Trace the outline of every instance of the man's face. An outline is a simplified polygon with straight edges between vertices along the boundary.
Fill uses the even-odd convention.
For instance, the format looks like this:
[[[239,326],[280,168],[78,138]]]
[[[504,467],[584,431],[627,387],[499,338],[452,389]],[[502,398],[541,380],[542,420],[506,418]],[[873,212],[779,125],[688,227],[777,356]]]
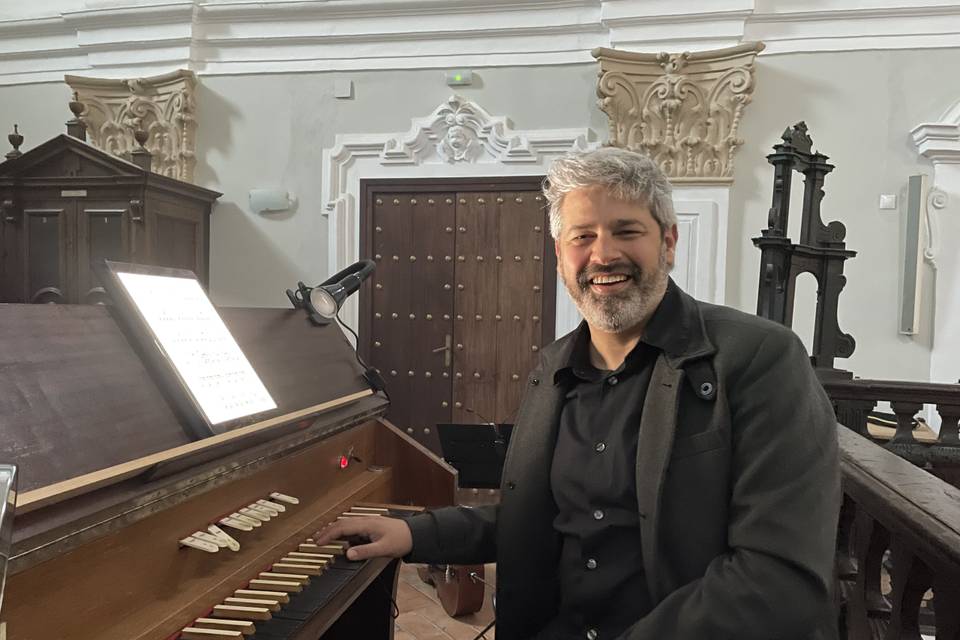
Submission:
[[[558,272],[568,291],[591,328],[610,333],[617,333],[630,329],[646,319],[659,303],[666,288],[668,273],[674,262],[677,233],[676,225],[663,234],[647,206],[628,203],[611,197],[603,187],[587,187],[573,190],[564,197],[562,208],[562,226],[560,236],[555,242]]]

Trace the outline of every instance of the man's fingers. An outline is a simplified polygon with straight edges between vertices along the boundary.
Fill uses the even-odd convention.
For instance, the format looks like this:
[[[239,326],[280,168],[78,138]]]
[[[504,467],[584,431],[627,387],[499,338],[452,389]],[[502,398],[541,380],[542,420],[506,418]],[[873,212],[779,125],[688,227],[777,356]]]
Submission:
[[[386,555],[383,542],[378,541],[360,545],[352,546],[347,550],[346,555],[349,560],[359,560]]]
[[[321,545],[328,544],[333,540],[348,536],[356,535],[369,536],[371,532],[369,526],[369,521],[373,518],[347,518],[334,522],[317,533],[315,537],[316,544]]]

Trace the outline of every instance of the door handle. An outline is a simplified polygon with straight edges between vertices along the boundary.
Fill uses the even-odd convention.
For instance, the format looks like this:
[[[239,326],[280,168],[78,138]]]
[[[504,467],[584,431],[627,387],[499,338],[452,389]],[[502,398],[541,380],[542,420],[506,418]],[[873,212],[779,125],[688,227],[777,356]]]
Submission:
[[[444,367],[450,367],[452,360],[452,334],[446,334],[445,339],[445,344],[443,347],[439,347],[432,350],[432,353],[444,352]]]

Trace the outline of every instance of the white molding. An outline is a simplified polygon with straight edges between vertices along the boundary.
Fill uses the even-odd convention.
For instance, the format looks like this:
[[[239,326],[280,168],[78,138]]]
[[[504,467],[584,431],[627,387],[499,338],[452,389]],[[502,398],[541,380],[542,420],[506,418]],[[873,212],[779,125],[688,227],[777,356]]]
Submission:
[[[933,315],[933,333],[931,340],[930,381],[935,382],[955,383],[960,376],[956,355],[960,350],[960,307],[957,303],[960,289],[960,255],[952,246],[960,235],[960,99],[943,113],[937,122],[922,123],[913,128],[910,133],[919,155],[933,163],[933,178],[929,197],[926,204],[926,223],[928,235],[924,256],[931,268],[935,270],[933,300],[931,308]],[[939,251],[940,245],[945,243],[951,249]]]
[[[49,0],[0,10],[0,84],[59,82],[65,73],[114,78],[159,74],[182,67],[203,75],[349,70],[552,65],[593,62],[589,51],[599,46],[651,52],[713,49],[759,39],[767,45],[761,56],[800,52],[947,47],[960,46],[960,4],[943,0],[820,0],[812,11],[807,0],[778,0],[777,4],[750,0],[436,0]]]
[[[697,186],[676,185],[672,193],[680,233],[677,252],[677,261],[673,275],[679,286],[697,299],[717,304],[724,304],[725,298],[726,250],[730,187],[725,185],[711,186]]]
[[[328,217],[328,273],[307,274],[305,281],[318,282],[359,259],[359,201],[361,180],[377,178],[468,178],[531,175],[544,175],[551,161],[567,151],[597,148],[596,135],[590,128],[515,130],[506,117],[491,115],[476,103],[457,96],[452,96],[426,117],[412,119],[409,131],[383,134],[350,134],[337,136],[333,148],[324,149],[322,167],[323,214]],[[562,335],[579,322],[579,315],[559,281],[557,291],[556,326],[557,335]],[[341,313],[347,323],[356,326],[358,314],[356,299],[350,298]]]
[[[955,164],[960,163],[960,99],[953,105],[947,109],[937,122],[918,124],[911,132],[911,136],[921,156],[931,160],[935,166],[940,163]]]

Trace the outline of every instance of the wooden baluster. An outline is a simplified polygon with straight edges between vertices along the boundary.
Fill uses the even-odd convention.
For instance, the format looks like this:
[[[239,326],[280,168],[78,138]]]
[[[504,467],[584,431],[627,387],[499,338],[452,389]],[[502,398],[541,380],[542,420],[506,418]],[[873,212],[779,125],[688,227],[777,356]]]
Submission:
[[[952,405],[940,404],[936,407],[941,418],[941,425],[938,440],[940,444],[951,446],[960,446],[960,434],[958,434],[958,421],[960,421],[960,405]]]
[[[848,496],[844,495],[839,518],[838,529],[837,558],[838,579],[850,581],[855,579],[857,572],[857,565],[855,555],[854,525],[856,513],[856,505]]]
[[[844,495],[840,513],[837,540],[836,575],[835,603],[838,614],[838,624],[841,640],[848,640],[847,632],[849,627],[848,610],[850,600],[856,597],[856,582],[857,567],[855,555],[855,527],[856,505],[848,496]]]
[[[932,573],[929,567],[915,555],[906,541],[896,535],[892,537],[891,548],[892,568],[891,572],[893,608],[887,638],[891,640],[922,640],[919,625],[919,614],[923,596],[932,584]]]
[[[891,444],[907,444],[915,442],[912,425],[914,416],[922,409],[923,404],[919,402],[905,401],[896,401],[891,403],[894,412],[897,418],[897,429],[895,434],[891,441]]]
[[[858,640],[864,640],[883,637],[874,631],[876,624],[883,625],[891,610],[891,606],[881,592],[881,563],[889,541],[889,533],[864,510],[858,508],[854,519],[854,530],[856,545],[857,572],[854,590],[847,604],[848,637]]]
[[[957,640],[960,636],[960,576],[952,572],[938,570],[933,578],[934,588],[934,597],[933,604],[936,614],[937,640]]]
[[[871,400],[843,400],[834,402],[834,409],[838,422],[865,437],[869,437],[867,423],[869,414],[875,407],[877,401]]]

